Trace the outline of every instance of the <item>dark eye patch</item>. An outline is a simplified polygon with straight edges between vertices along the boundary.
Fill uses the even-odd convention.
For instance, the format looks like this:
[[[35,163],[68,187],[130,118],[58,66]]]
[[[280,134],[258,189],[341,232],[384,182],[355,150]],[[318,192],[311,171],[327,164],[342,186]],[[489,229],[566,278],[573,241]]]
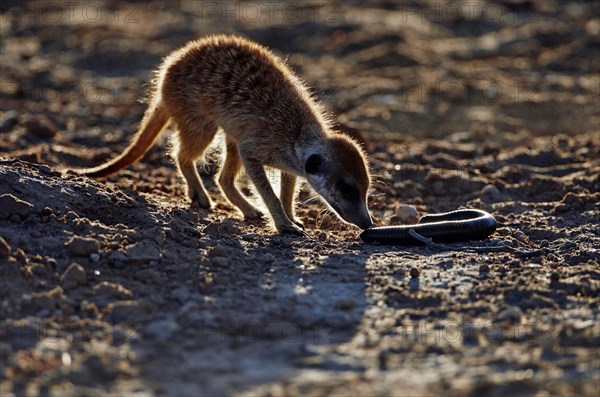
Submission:
[[[349,184],[342,180],[339,180],[336,185],[337,189],[345,200],[359,200],[360,196],[357,188]]]

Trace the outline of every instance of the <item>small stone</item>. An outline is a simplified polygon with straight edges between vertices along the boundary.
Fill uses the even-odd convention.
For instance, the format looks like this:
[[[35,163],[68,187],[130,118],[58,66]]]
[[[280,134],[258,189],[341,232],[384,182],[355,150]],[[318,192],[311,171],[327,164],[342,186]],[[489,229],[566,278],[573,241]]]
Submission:
[[[541,240],[539,244],[540,248],[545,248],[549,246],[549,241],[546,239],[542,239],[544,240]]]
[[[489,265],[485,264],[483,264],[479,266],[479,272],[482,273],[489,273],[490,269]]]
[[[395,211],[396,215],[401,222],[408,224],[417,222],[417,215],[418,213],[415,207],[411,205],[407,205],[403,204],[398,206]]]
[[[40,173],[47,175],[52,173],[52,170],[50,166],[44,164],[39,166],[38,167],[38,171],[39,169]]]
[[[48,310],[51,311],[55,310],[58,306],[59,302],[64,299],[63,290],[61,287],[58,286],[53,289],[49,291],[39,292],[31,294],[31,303],[35,308]]]
[[[499,189],[494,185],[490,184],[488,184],[481,189],[480,195],[483,201],[488,202],[497,202],[501,198],[501,194]]]
[[[160,273],[155,270],[151,269],[145,269],[137,271],[134,275],[134,278],[139,281],[146,284],[156,284],[160,283],[163,279],[163,277]]]
[[[127,262],[134,263],[146,263],[152,261],[158,261],[162,256],[159,249],[152,242],[148,241],[142,241],[128,246],[125,250],[125,257]]]
[[[112,303],[108,305],[106,311],[111,314],[109,315],[112,322],[117,322],[134,321],[142,319],[152,312],[153,308],[152,304],[150,302],[143,300],[136,301],[121,301]]]
[[[275,262],[275,258],[272,254],[268,253],[265,253],[259,257],[259,260],[265,263],[271,263]]]
[[[4,194],[0,196],[0,219],[7,219],[13,215],[16,215],[20,217],[20,219],[24,219],[33,211],[34,207],[31,203],[24,201],[10,194]]]
[[[84,284],[86,281],[86,276],[84,268],[80,265],[76,263],[72,263],[65,271],[62,275],[60,281],[63,288],[68,290]]]
[[[20,216],[16,214],[13,214],[9,216],[8,220],[11,222],[16,224],[22,222],[22,220]]]
[[[50,216],[53,212],[51,208],[47,207],[45,207],[41,212],[42,215],[45,216]]]
[[[227,258],[219,256],[218,256],[210,259],[210,264],[215,267],[221,268],[225,268],[229,266],[229,262]]]
[[[93,253],[97,253],[100,247],[98,241],[94,239],[90,238],[86,238],[77,236],[73,236],[65,245],[69,252],[76,256],[85,257],[83,256],[88,256]]]
[[[414,267],[412,268],[411,268],[409,273],[412,279],[413,278],[419,278],[420,274],[420,270]]]
[[[341,299],[336,302],[336,308],[347,311],[353,309],[356,305],[356,301],[352,299]]]
[[[552,272],[550,276],[551,283],[555,283],[559,281],[560,279],[560,275],[556,272]]]
[[[106,281],[102,281],[93,287],[93,292],[97,298],[109,298],[126,299],[130,299],[133,295],[131,291],[124,287],[119,284],[113,283]]]
[[[11,250],[11,248],[10,246],[2,236],[0,236],[0,258],[7,258]]]
[[[495,321],[505,321],[507,320],[511,321],[515,321],[519,320],[522,316],[523,312],[520,307],[516,306],[512,306],[500,312],[495,318]]]
[[[527,243],[529,242],[529,238],[522,231],[518,230],[513,233],[513,237],[517,240],[523,243]]]
[[[561,201],[562,204],[573,207],[577,206],[581,204],[582,200],[579,196],[572,192],[567,192],[563,197]]]
[[[173,334],[179,329],[179,326],[175,320],[171,318],[164,319],[158,320],[152,322],[144,329],[144,333],[150,336],[158,339],[164,341],[170,339]]]
[[[97,253],[94,253],[90,254],[90,259],[95,263],[97,263],[100,259],[100,255]]]
[[[18,113],[14,110],[11,110],[4,112],[0,118],[0,133],[7,132],[11,131],[14,126],[18,123]]]
[[[41,116],[37,116],[35,117],[29,117],[24,120],[22,124],[28,131],[28,132],[44,138],[53,138],[59,130],[54,123],[45,117]]]

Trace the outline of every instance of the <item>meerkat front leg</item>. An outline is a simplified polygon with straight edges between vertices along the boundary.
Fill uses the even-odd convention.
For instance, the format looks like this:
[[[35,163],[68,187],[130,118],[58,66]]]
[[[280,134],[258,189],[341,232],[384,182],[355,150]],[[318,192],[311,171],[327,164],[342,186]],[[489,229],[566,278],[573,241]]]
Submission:
[[[290,234],[302,236],[306,236],[303,230],[292,222],[286,214],[281,202],[274,192],[272,187],[267,177],[263,166],[258,160],[245,156],[243,151],[240,151],[245,169],[251,180],[260,194],[270,212],[278,231],[282,234]]]
[[[219,183],[224,193],[231,203],[238,207],[244,215],[245,219],[258,219],[262,218],[262,213],[251,205],[242,195],[235,185],[236,177],[241,167],[241,161],[237,145],[234,141],[227,140],[226,145],[226,159],[223,168],[219,177]]]
[[[295,216],[295,212],[294,205],[296,190],[296,183],[297,179],[296,175],[291,174],[282,170],[280,180],[280,196],[283,206],[285,212],[289,218],[291,220],[298,226],[304,230],[304,224],[299,220]]]

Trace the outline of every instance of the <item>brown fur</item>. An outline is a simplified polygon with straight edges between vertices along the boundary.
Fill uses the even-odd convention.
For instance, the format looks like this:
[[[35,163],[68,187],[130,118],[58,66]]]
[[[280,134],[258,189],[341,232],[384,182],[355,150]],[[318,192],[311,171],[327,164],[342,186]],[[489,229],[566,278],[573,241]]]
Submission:
[[[303,234],[294,216],[293,203],[297,175],[306,178],[309,183],[336,211],[344,219],[366,229],[372,224],[366,205],[366,196],[370,181],[364,154],[355,141],[331,131],[330,123],[321,106],[311,96],[305,86],[282,61],[265,48],[253,42],[237,37],[219,35],[194,41],[168,55],[158,71],[149,109],[133,142],[123,154],[104,165],[80,172],[90,176],[106,176],[119,170],[139,159],[153,143],[169,120],[173,123],[178,133],[174,154],[180,171],[187,183],[189,197],[205,209],[211,207],[211,201],[198,176],[195,165],[213,139],[219,127],[225,131],[227,152],[225,163],[219,179],[222,190],[231,202],[239,208],[248,219],[260,217],[260,212],[250,205],[235,186],[235,179],[242,165],[264,200],[280,232]],[[264,165],[281,169],[281,200],[276,196],[265,174]],[[342,186],[346,193],[342,195],[335,186]]]

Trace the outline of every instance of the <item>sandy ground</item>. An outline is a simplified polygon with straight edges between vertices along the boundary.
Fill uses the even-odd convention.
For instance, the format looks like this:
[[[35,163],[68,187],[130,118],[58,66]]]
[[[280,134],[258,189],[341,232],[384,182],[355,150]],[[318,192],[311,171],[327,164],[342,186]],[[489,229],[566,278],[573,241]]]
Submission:
[[[597,2],[521,1],[479,3],[426,1],[404,5],[385,1],[340,3],[110,2],[1,2],[0,7],[0,158],[0,389],[2,396],[155,395],[180,396],[215,395],[338,395],[423,396],[444,394],[482,396],[530,395],[597,396],[600,390],[599,262],[600,232],[600,7]],[[490,240],[445,246],[385,247],[362,244],[356,228],[340,223],[306,188],[300,193],[299,215],[308,228],[309,239],[279,237],[269,225],[245,222],[212,182],[219,161],[207,166],[203,174],[217,205],[211,212],[191,208],[169,155],[168,134],[138,163],[103,182],[61,173],[64,168],[96,165],[119,153],[127,144],[144,112],[143,95],[152,70],[166,53],[200,34],[235,32],[265,44],[284,57],[345,126],[358,130],[367,141],[374,181],[369,203],[377,225],[413,222],[403,205],[412,205],[420,215],[470,206],[493,212],[501,226]]]

